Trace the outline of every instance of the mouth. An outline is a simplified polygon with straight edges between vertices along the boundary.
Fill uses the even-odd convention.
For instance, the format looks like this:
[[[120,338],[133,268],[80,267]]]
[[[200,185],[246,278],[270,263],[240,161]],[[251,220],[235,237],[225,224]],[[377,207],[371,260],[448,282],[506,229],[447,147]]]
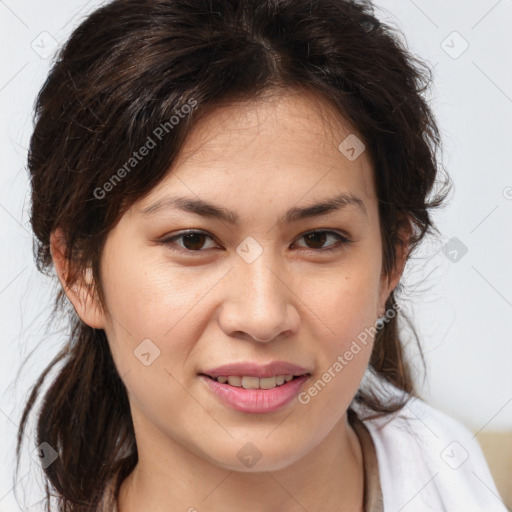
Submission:
[[[292,403],[311,376],[309,372],[298,375],[290,374],[279,374],[274,376],[264,377],[237,375],[224,375],[214,376],[203,373],[197,374],[201,381],[206,385],[206,389],[211,393],[224,405],[239,412],[257,414],[265,414],[275,412]]]

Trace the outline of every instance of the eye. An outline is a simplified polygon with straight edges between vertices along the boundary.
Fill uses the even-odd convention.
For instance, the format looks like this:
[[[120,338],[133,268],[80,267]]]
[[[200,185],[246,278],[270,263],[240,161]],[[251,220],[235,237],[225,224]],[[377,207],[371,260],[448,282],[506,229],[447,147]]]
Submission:
[[[164,239],[161,243],[169,247],[173,250],[181,250],[188,253],[201,252],[200,250],[204,244],[204,239],[208,238],[212,239],[212,237],[206,233],[201,231],[193,230],[187,230],[169,238]],[[183,239],[183,244],[176,249],[173,245],[175,245],[174,241],[178,239]]]
[[[348,238],[334,231],[328,230],[315,230],[303,234],[298,238],[304,238],[308,243],[312,243],[314,245],[311,249],[315,252],[326,252],[340,249],[352,242]],[[318,245],[324,245],[325,241],[329,236],[333,237],[338,240],[339,243],[329,245],[326,249],[318,248]]]
[[[180,251],[193,255],[205,252],[200,249],[204,248],[204,240],[207,239],[213,240],[213,237],[205,232],[196,230],[188,230],[164,239],[160,243],[167,246],[172,250]],[[299,238],[304,238],[308,243],[313,244],[311,251],[316,252],[326,252],[340,249],[344,246],[352,242],[346,237],[334,231],[328,230],[315,230],[303,234]],[[322,249],[317,246],[325,244],[325,239],[331,236],[338,240],[338,244],[332,244]],[[175,241],[181,239],[183,243],[177,246]]]

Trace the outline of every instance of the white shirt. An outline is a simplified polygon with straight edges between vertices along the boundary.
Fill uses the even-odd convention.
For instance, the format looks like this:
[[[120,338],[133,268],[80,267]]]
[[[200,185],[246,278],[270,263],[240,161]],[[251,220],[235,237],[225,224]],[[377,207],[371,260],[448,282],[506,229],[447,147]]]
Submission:
[[[366,410],[355,404],[351,405],[370,433],[376,449],[384,508],[384,512],[508,512],[500,497],[479,444],[469,430],[457,421],[416,398],[412,398],[402,410],[390,416],[372,420],[364,419],[367,414]]]

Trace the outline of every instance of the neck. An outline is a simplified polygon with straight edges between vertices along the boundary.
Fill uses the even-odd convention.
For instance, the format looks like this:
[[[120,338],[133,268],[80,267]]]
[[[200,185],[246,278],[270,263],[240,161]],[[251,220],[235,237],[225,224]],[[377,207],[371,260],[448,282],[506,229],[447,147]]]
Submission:
[[[345,415],[319,444],[303,457],[282,469],[271,471],[234,471],[223,468],[193,453],[160,432],[145,433],[150,442],[137,441],[139,459],[136,467],[121,485],[118,501],[118,512],[132,512],[143,510],[158,512],[221,510],[225,512],[238,512],[242,503],[246,512],[294,512],[300,510],[324,512],[363,511],[364,477],[362,451],[356,434],[348,422]]]

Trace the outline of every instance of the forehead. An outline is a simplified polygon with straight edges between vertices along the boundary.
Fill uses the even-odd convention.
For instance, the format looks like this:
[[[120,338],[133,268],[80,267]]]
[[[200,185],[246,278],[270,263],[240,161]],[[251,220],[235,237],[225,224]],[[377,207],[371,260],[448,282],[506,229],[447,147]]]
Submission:
[[[230,103],[213,109],[204,115],[189,134],[181,151],[171,168],[169,174],[140,205],[141,210],[154,200],[167,194],[171,189],[180,193],[229,202],[235,208],[236,203],[247,206],[247,200],[254,206],[258,199],[267,202],[297,202],[302,198],[307,201],[333,196],[337,192],[345,192],[365,198],[365,202],[375,201],[375,188],[373,166],[360,135],[327,101],[314,94],[301,91],[281,91],[260,97],[256,100]],[[349,151],[355,142],[354,152]]]

